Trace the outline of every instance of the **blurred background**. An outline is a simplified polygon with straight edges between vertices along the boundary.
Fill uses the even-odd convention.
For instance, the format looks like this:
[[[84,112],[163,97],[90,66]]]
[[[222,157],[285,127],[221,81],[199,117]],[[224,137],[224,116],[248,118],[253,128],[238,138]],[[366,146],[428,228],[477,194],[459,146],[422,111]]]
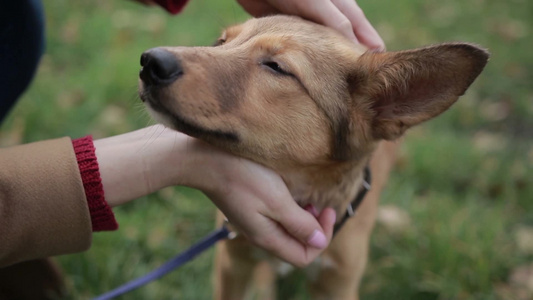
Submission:
[[[455,106],[439,118],[412,130],[408,133],[396,168],[384,195],[371,247],[371,257],[361,289],[362,299],[533,299],[533,2],[528,0],[413,1],[359,0],[359,4],[384,39],[389,51],[399,50],[448,41],[464,41],[480,44],[492,53],[491,60],[483,73]],[[0,146],[6,146],[68,135],[75,138],[90,134],[96,138],[119,134],[152,124],[137,95],[137,80],[140,54],[146,49],[163,45],[211,45],[224,27],[249,18],[233,0],[192,0],[179,16],[171,16],[158,7],[147,7],[128,0],[45,0],[47,35],[47,47],[31,89],[24,95],[0,130]],[[81,254],[58,257],[68,282],[69,299],[87,299],[146,273],[196,241],[214,228],[214,205],[199,192],[184,188],[170,188],[115,209],[120,228],[117,232],[96,233],[91,251]],[[123,299],[211,299],[212,249],[192,262],[162,279],[128,295]],[[280,299],[308,299],[303,275],[296,273],[280,284]]]

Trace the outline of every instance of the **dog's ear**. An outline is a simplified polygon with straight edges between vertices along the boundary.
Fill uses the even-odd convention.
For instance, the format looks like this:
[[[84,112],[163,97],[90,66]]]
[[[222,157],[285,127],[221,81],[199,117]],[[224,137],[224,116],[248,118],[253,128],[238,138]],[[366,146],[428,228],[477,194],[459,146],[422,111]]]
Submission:
[[[474,45],[461,43],[447,43],[408,51],[381,53],[366,53],[359,58],[357,64],[358,70],[354,79],[352,91],[370,101],[369,106],[374,114],[372,122],[373,134],[375,138],[391,140],[397,138],[404,133],[406,129],[436,116],[443,112],[448,108],[462,95],[483,69],[489,58],[488,52]]]

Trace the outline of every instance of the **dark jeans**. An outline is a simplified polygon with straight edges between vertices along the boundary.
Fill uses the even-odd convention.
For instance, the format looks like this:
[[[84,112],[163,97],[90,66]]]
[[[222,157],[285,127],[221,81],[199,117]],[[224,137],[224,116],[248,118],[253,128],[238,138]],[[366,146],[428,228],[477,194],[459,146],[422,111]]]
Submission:
[[[27,88],[33,77],[40,59],[44,50],[44,18],[41,0],[0,0],[0,125],[16,101]]]

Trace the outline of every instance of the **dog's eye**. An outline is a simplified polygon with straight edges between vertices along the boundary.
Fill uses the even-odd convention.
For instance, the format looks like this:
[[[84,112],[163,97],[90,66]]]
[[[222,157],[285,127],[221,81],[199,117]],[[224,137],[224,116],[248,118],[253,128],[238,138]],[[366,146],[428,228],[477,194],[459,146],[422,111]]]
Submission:
[[[291,74],[283,69],[278,63],[271,61],[266,61],[261,64],[269,68],[277,73],[285,75],[291,75]]]
[[[216,42],[215,40],[215,42],[212,46],[214,47],[222,45],[226,42],[226,39],[220,38],[219,39],[218,38]]]

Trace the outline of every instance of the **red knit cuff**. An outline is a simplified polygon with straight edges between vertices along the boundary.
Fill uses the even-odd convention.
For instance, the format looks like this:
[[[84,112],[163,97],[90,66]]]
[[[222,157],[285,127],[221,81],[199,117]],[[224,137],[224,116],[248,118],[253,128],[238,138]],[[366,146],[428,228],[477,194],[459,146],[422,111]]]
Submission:
[[[116,230],[118,226],[113,213],[111,209],[105,200],[103,187],[101,181],[97,159],[95,153],[92,136],[87,136],[72,141],[78,164],[86,196],[92,223],[92,231],[103,231]]]
[[[173,14],[177,14],[182,11],[186,4],[187,4],[188,0],[154,0],[156,3],[166,9],[169,13]]]

